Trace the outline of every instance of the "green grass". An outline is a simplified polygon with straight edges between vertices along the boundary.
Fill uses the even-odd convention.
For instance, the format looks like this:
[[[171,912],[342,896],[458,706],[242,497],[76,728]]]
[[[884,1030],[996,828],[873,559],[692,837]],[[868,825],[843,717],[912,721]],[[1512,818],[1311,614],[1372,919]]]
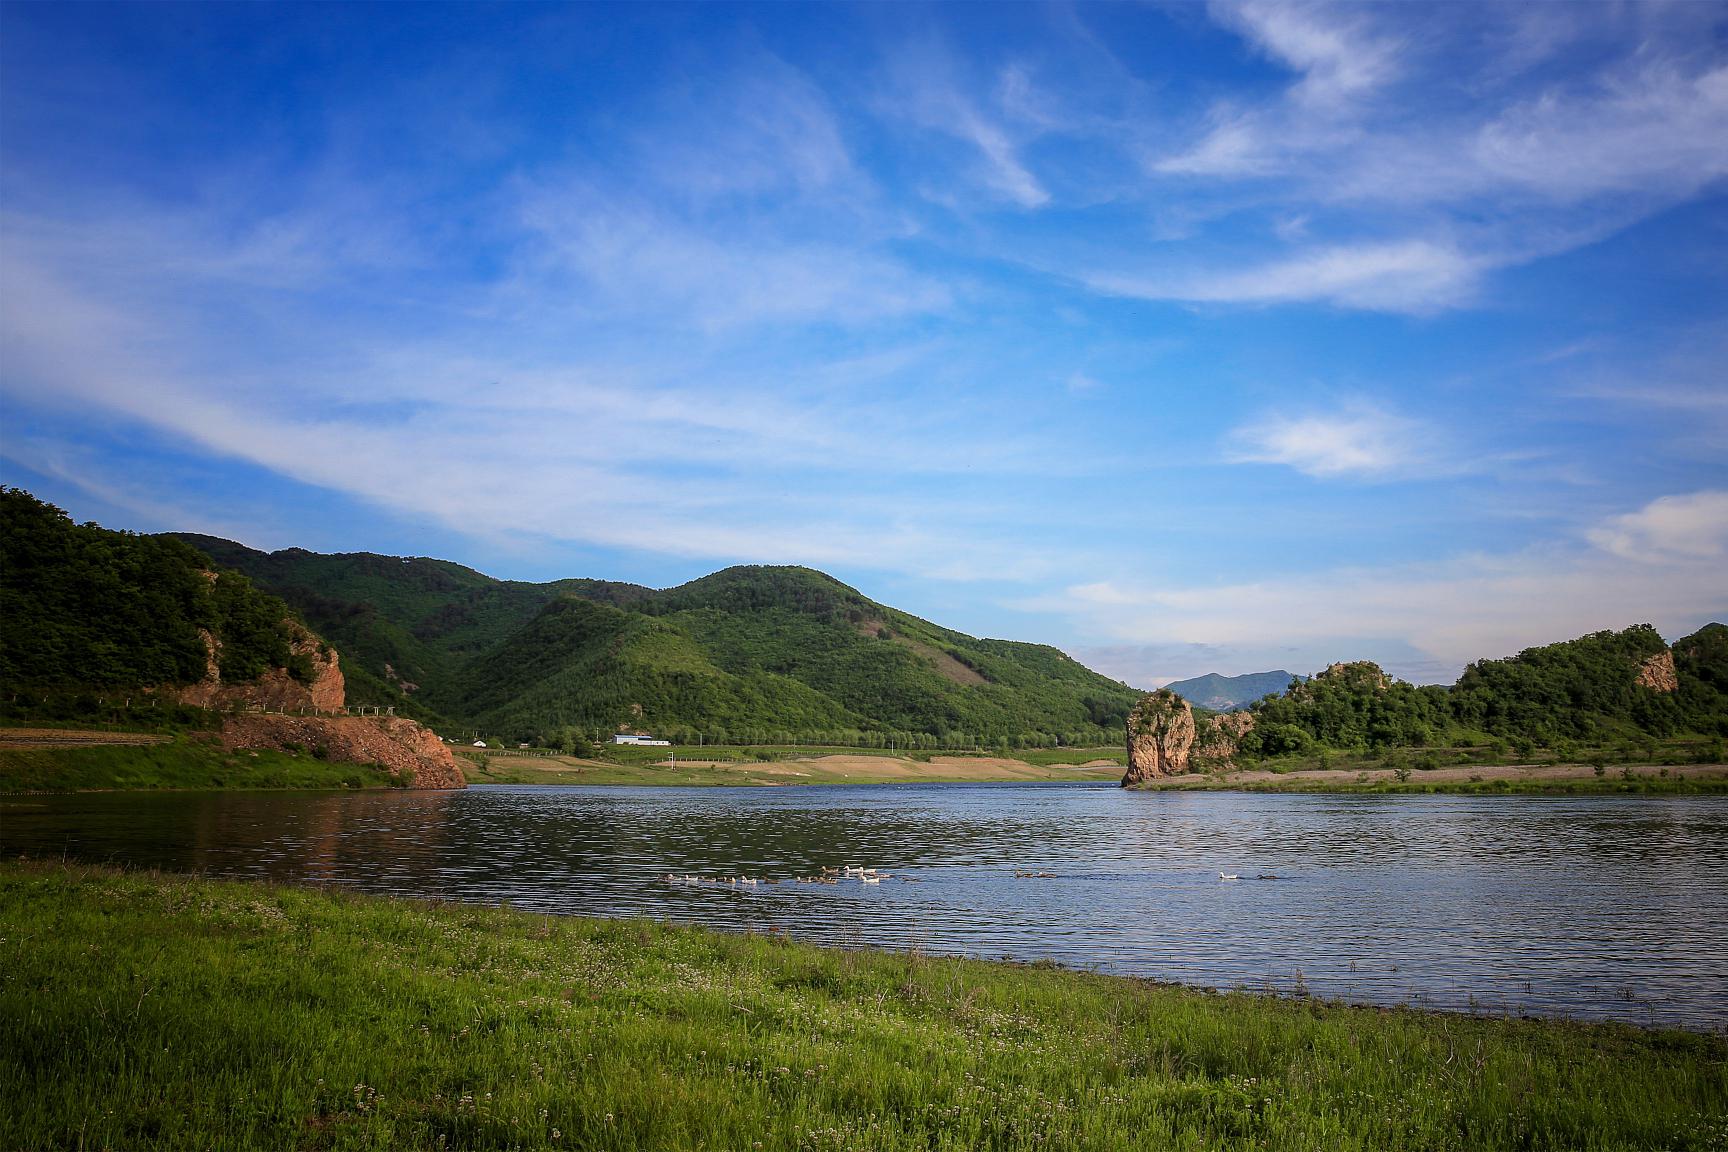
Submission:
[[[1719,1038],[1618,1026],[1492,1019],[1199,991],[1040,967],[817,948],[780,938],[384,899],[339,892],[39,864],[0,864],[0,1148],[163,1149],[1245,1149],[1721,1149],[1728,1140],[1728,1045]]]
[[[137,746],[113,745],[79,748],[0,748],[0,793],[51,791],[183,789],[318,789],[380,787],[397,783],[387,772],[374,766],[324,761],[310,755],[268,751],[228,751],[207,739],[179,738],[170,743]]]

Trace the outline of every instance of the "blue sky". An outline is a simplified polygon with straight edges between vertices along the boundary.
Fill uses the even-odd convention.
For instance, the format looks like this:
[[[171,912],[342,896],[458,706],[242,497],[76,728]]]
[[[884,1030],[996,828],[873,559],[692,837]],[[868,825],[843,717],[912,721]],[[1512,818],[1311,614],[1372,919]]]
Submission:
[[[0,478],[114,528],[209,531],[254,545],[444,556],[506,578],[590,575],[666,586],[738,562],[810,563],[891,604],[976,634],[1050,642],[1133,684],[1369,657],[1416,681],[1449,681],[1468,659],[1647,620],[1674,637],[1728,612],[1728,5],[1326,5],[536,6],[24,5],[0,12]]]

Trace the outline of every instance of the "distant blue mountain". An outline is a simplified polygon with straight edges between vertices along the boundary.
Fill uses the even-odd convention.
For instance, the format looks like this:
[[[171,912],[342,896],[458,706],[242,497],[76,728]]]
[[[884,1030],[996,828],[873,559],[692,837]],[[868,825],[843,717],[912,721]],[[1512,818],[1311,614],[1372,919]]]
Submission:
[[[1212,674],[1167,684],[1167,688],[1181,696],[1192,705],[1216,711],[1231,711],[1239,709],[1269,694],[1282,694],[1296,677],[1287,671],[1276,670],[1228,677]]]

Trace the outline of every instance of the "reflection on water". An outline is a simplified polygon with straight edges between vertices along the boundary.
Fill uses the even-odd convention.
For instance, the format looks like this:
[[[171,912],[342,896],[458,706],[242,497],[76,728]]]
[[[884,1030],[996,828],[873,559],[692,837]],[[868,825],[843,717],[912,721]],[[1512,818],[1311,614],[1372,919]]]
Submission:
[[[475,787],[462,792],[92,794],[0,798],[0,851],[237,876],[319,881],[376,891],[569,913],[647,916],[737,930],[776,928],[813,941],[1031,959],[1216,987],[1272,988],[1364,1002],[1624,1019],[1718,1031],[1728,1028],[1728,802],[1716,797],[1457,797],[1123,792],[1107,785],[922,785],[908,786],[723,789]],[[792,878],[855,863],[897,874],[881,884],[799,885]],[[753,889],[663,883],[664,873],[776,878]]]

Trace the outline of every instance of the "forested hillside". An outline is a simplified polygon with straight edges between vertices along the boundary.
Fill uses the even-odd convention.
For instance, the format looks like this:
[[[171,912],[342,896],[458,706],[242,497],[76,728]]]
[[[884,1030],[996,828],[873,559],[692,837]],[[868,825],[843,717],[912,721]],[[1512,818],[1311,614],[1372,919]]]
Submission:
[[[194,683],[206,672],[205,630],[218,639],[222,680],[245,683],[274,666],[302,674],[290,646],[290,608],[340,650],[351,703],[388,705],[461,734],[566,743],[630,729],[682,742],[821,743],[918,748],[1116,743],[1137,693],[1049,647],[971,637],[879,604],[825,574],[801,567],[737,566],[667,590],[582,578],[539,584],[498,580],[449,561],[364,554],[324,555],[293,549],[268,554],[208,536],[141,536],[81,524],[19,489],[0,488],[0,681],[10,688],[53,690]],[[1254,724],[1239,746],[1246,755],[1281,755],[1321,748],[1468,746],[1497,741],[1553,745],[1685,736],[1728,737],[1728,626],[1712,624],[1670,646],[1647,624],[1472,663],[1453,687],[1409,685],[1364,662],[1340,664],[1251,706]]]
[[[918,747],[1115,742],[1135,693],[1046,646],[976,639],[881,605],[820,572],[798,567],[737,566],[665,591],[606,581],[573,579],[544,584],[499,581],[446,561],[358,554],[328,556],[293,549],[267,554],[214,538],[184,536],[220,562],[242,570],[293,605],[344,653],[352,698],[509,739],[556,739],[567,730],[590,739],[625,727],[690,741],[784,742],[803,741]]]
[[[1388,677],[1372,662],[1337,664],[1280,696],[1252,705],[1255,727],[1239,744],[1247,754],[1279,755],[1303,752],[1317,746],[1337,749],[1427,746],[1502,740],[1546,746],[1690,735],[1728,737],[1728,628],[1714,622],[1669,647],[1649,624],[1595,633],[1573,640],[1529,649],[1510,658],[1478,661],[1468,666],[1454,686],[1416,686]]]
[[[279,598],[260,592],[244,574],[212,571],[208,559],[182,540],[107,530],[93,524],[78,525],[62,510],[16,488],[0,487],[0,683],[15,691],[139,687],[194,683],[205,677],[208,652],[201,629],[219,639],[219,671],[224,682],[251,682],[270,668],[283,667],[301,678],[311,669],[290,651],[289,609]]]

